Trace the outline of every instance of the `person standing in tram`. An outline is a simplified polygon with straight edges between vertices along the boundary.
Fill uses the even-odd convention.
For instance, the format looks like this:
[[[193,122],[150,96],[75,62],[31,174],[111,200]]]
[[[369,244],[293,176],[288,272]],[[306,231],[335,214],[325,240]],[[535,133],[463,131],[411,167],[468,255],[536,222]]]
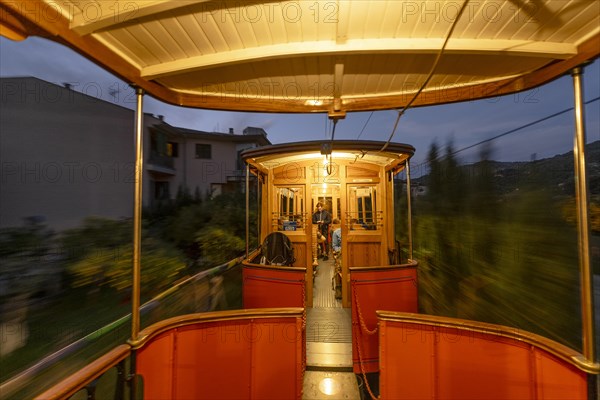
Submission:
[[[323,208],[323,204],[319,201],[317,204],[317,211],[313,214],[312,219],[312,224],[318,224],[318,232],[326,239],[321,243],[322,249],[323,260],[328,260],[328,251],[329,239],[328,235],[329,231],[329,225],[331,222],[331,216],[329,212]]]

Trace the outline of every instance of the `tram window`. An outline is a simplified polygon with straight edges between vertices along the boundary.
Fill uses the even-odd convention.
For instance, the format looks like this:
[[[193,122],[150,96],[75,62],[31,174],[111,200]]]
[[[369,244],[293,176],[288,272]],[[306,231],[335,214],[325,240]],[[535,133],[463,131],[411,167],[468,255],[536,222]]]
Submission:
[[[273,216],[273,225],[276,226],[276,230],[288,230],[292,231],[297,230],[303,230],[305,217],[304,212],[304,187],[276,187],[276,199],[277,208]]]
[[[382,213],[377,207],[377,190],[375,186],[348,186],[348,207],[347,216],[348,226],[350,230],[376,230],[381,229],[382,221]]]

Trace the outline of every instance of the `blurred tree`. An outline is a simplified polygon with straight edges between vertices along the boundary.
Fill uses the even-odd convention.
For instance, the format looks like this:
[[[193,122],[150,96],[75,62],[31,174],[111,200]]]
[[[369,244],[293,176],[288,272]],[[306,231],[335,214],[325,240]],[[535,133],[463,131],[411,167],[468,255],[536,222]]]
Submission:
[[[50,230],[43,224],[31,219],[26,219],[24,225],[19,227],[11,227],[0,229],[0,258],[16,254],[26,254],[30,256],[37,256],[46,254],[51,247],[54,232]]]
[[[195,237],[202,254],[202,263],[208,266],[214,266],[239,256],[245,249],[245,241],[239,237],[232,234],[230,230],[215,226],[208,226],[199,230]]]
[[[73,278],[73,287],[89,286],[91,288],[99,288],[108,287],[118,290],[123,290],[131,287],[132,253],[133,249],[131,240],[132,230],[131,221],[116,221],[93,217],[86,219],[82,227],[73,229],[65,232],[63,238],[63,244],[68,256],[67,267]],[[165,241],[152,237],[145,229],[142,235],[142,253],[141,257],[142,269],[142,292],[147,295],[156,294],[168,287],[173,281],[177,279],[186,266],[185,260],[177,249]]]
[[[547,181],[540,166],[549,165],[546,159],[521,164],[518,180],[511,174],[512,188],[505,187],[500,191],[498,185],[502,176],[497,173],[497,164],[491,161],[492,149],[488,146],[481,150],[480,161],[470,166],[462,166],[454,159],[451,143],[446,149],[444,160],[440,160],[438,147],[434,141],[429,151],[430,171],[428,178],[428,195],[415,198],[413,210],[417,216],[413,227],[416,257],[419,261],[420,308],[427,313],[465,318],[517,327],[549,337],[576,348],[580,341],[580,330],[577,289],[578,285],[576,232],[573,224],[567,223],[568,218],[561,216],[561,206],[565,216],[574,216],[574,203],[565,205],[565,195],[556,190],[556,183]]]
[[[27,299],[39,293],[45,292],[44,287],[53,288],[50,292],[56,292],[60,287],[60,275],[47,258],[54,244],[54,233],[44,225],[32,219],[28,219],[23,226],[0,229],[0,311],[7,305],[10,305],[15,298]],[[7,310],[0,312],[0,320],[7,318]]]
[[[197,239],[200,232],[211,227],[218,228],[245,243],[244,239],[246,234],[245,221],[245,194],[238,192],[225,193],[210,199],[181,208],[171,217],[166,221],[164,234],[166,239],[174,243],[185,252],[192,261],[196,261],[201,257],[213,259],[214,255],[207,254],[213,250],[208,246],[202,246],[202,241]],[[256,233],[256,196],[252,192],[250,211],[250,240],[251,246],[255,246],[257,242]],[[228,243],[233,246],[231,250],[236,253],[235,241],[222,243],[221,247]],[[219,262],[229,261],[232,257],[219,260]],[[232,253],[225,249],[224,254]]]

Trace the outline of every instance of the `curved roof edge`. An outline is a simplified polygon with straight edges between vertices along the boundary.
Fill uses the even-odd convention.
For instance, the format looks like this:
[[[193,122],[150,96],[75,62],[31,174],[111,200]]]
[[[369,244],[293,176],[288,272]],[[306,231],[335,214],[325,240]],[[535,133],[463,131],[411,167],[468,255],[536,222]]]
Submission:
[[[286,113],[328,113],[333,117],[343,116],[346,112],[381,110],[469,101],[524,91],[543,85],[600,56],[600,9],[597,2],[566,0],[564,5],[550,1],[535,7],[520,5],[521,1],[499,2],[484,0],[473,4],[469,10],[503,7],[505,22],[496,24],[499,30],[492,39],[486,36],[492,21],[482,12],[462,20],[447,49],[442,65],[422,92],[416,91],[435,54],[442,54],[440,44],[445,38],[451,20],[427,20],[428,9],[419,9],[423,14],[401,13],[390,1],[339,2],[335,21],[314,21],[307,12],[304,23],[295,23],[281,16],[256,23],[226,17],[246,11],[244,2],[165,1],[149,2],[132,0],[121,10],[114,10],[114,2],[95,2],[99,15],[94,18],[86,16],[86,3],[46,0],[16,0],[0,2],[0,34],[13,40],[21,40],[34,35],[67,45],[132,85],[136,85],[157,99],[174,105],[217,110]],[[237,38],[242,31],[258,42],[231,39],[222,51],[213,51],[195,42],[210,43],[230,37]],[[389,15],[378,29],[365,29],[366,15],[368,10]],[[204,21],[220,17],[220,23],[204,30]],[[397,4],[419,8],[415,2],[406,1]],[[183,22],[188,23],[185,37],[181,35]],[[447,4],[440,0],[431,4],[441,7]],[[174,37],[189,39],[175,44]],[[314,2],[321,7],[330,5],[325,2]],[[415,93],[420,93],[414,102],[409,101]],[[296,7],[304,3],[286,2]],[[270,2],[256,1],[257,6]]]
[[[246,150],[240,154],[244,161],[267,156],[280,155],[293,153],[320,152],[324,154],[328,151],[350,151],[381,152],[382,154],[407,154],[412,157],[416,149],[411,145],[401,143],[389,142],[386,147],[386,142],[381,141],[341,140],[319,140],[317,141],[309,141],[293,143],[286,143],[260,147]]]

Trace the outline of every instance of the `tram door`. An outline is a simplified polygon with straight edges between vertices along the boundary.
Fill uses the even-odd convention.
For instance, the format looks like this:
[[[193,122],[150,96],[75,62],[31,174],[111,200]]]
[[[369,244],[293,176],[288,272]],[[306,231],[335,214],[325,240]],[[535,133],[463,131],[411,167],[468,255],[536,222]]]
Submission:
[[[341,197],[340,196],[340,183],[319,183],[311,185],[311,205],[312,212],[310,216],[317,210],[317,204],[321,203],[324,210],[326,210],[330,213],[332,222],[337,219],[339,225],[341,223],[343,214]],[[330,258],[330,262],[333,263],[333,254],[331,250],[331,234],[333,231],[333,224],[329,226],[328,239],[329,248],[327,250]],[[331,289],[331,283],[326,286]],[[312,242],[315,247],[317,242]],[[321,290],[315,287],[313,290]],[[317,286],[322,287],[322,285],[318,285]],[[312,239],[315,240],[316,236]]]
[[[339,184],[330,184],[325,183],[321,184],[316,184],[312,185],[312,212],[314,213],[316,210],[317,203],[321,203],[324,209],[328,211],[331,215],[332,220],[335,219],[341,220],[341,215],[340,186]]]

